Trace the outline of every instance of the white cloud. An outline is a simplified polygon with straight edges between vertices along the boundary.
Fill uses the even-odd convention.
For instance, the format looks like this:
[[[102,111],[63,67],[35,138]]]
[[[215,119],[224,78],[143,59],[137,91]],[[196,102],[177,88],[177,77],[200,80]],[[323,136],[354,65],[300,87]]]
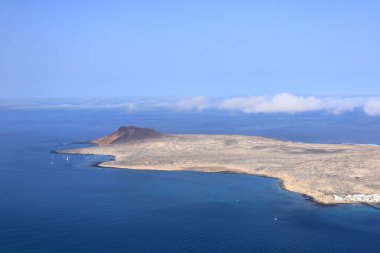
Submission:
[[[299,97],[292,94],[286,93],[282,93],[271,97],[261,96],[255,97],[241,98],[235,98],[227,99],[221,102],[218,107],[221,109],[233,110],[237,110],[241,111],[245,113],[295,113],[311,111],[320,110],[323,108],[323,103],[321,100],[314,97]]]
[[[186,99],[180,100],[174,104],[173,108],[176,110],[196,110],[201,111],[210,107],[211,105],[206,97],[200,96],[195,97]]]
[[[324,100],[322,104],[322,109],[334,114],[340,114],[348,111],[352,111],[356,108],[355,107],[361,106],[359,105],[350,99],[340,99],[342,100],[336,99],[326,99],[328,100]]]
[[[138,108],[138,104],[131,102],[126,103],[72,103],[50,104],[14,104],[8,105],[3,107],[10,109],[27,110],[91,110],[100,109],[105,110],[120,109],[124,109],[128,112],[135,112]]]
[[[354,110],[360,108],[368,115],[373,116],[380,116],[380,98],[319,98],[312,96],[298,96],[288,93],[283,93],[272,96],[235,97],[223,99],[213,99],[202,96],[198,96],[181,100],[169,99],[130,99],[126,101],[122,99],[108,101],[104,99],[99,100],[95,99],[87,100],[65,101],[55,102],[51,100],[38,102],[34,101],[20,101],[16,103],[0,102],[0,108],[20,110],[120,110],[124,110],[129,113],[138,111],[155,110],[163,109],[167,110],[188,111],[194,110],[199,111],[210,109],[226,111],[249,113],[299,113],[317,111],[324,111],[334,114],[338,114]]]
[[[378,101],[370,101],[365,104],[363,108],[364,112],[371,116],[380,116],[380,100],[376,100]]]
[[[314,111],[327,111],[334,114],[340,114],[344,112],[351,111],[360,106],[359,99],[354,99],[348,98],[344,99],[328,98],[317,98],[313,96],[306,97],[298,96],[288,93],[282,93],[271,97],[265,96],[261,96],[244,98],[240,97],[227,99],[221,102],[218,106],[219,109],[234,110],[246,113],[298,113]]]
[[[127,111],[127,112],[131,113],[137,111],[138,109],[138,105],[136,103],[130,102],[128,104],[127,102],[125,106]]]

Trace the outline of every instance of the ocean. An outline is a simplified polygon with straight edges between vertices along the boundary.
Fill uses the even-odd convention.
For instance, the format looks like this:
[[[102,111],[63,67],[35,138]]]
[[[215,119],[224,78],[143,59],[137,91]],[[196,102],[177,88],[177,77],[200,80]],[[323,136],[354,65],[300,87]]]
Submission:
[[[105,156],[67,155],[55,154],[51,150],[79,147],[87,144],[73,143],[90,140],[110,133],[122,125],[133,125],[152,128],[167,133],[238,134],[263,136],[293,141],[335,143],[380,144],[380,117],[370,117],[359,111],[337,115],[320,112],[297,114],[234,114],[218,111],[188,112],[162,111],[146,111],[130,113],[118,109],[108,110],[22,110],[0,109],[0,253],[44,252],[256,252],[380,252],[380,210],[362,205],[345,205],[321,206],[304,196],[281,189],[277,180],[249,175],[221,173],[172,172],[99,168],[92,165],[110,158]]]

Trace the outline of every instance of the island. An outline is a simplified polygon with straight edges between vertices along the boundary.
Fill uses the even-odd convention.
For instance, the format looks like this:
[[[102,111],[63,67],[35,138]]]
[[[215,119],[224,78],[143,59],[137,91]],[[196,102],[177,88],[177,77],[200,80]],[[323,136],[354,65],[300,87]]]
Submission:
[[[210,172],[222,172],[243,173],[280,179],[284,189],[306,195],[313,200],[323,204],[354,203],[380,203],[380,147],[368,145],[338,144],[327,144],[292,142],[255,136],[230,135],[182,134],[163,134],[151,129],[132,126],[125,126],[104,137],[89,142],[96,146],[83,148],[57,151],[58,153],[73,154],[92,154],[113,156],[112,160],[98,164],[103,167],[121,168],[141,170],[193,171]]]

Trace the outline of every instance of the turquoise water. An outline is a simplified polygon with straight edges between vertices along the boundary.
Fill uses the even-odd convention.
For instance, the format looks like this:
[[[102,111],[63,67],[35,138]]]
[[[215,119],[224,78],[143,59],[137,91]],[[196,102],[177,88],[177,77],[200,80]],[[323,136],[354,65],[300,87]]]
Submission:
[[[169,133],[228,133],[260,135],[298,141],[367,143],[380,144],[380,120],[357,113],[334,116],[325,114],[299,115],[230,115],[214,112],[193,113],[151,112],[128,114],[122,111],[10,111],[2,110],[0,117],[0,252],[380,252],[380,211],[366,206],[354,205],[320,206],[301,195],[282,190],[276,180],[246,175],[221,173],[167,172],[111,169],[92,167],[93,163],[109,159],[103,156],[70,156],[67,162],[66,156],[49,153],[51,150],[79,146],[69,142],[88,140],[111,132],[120,125],[129,124],[150,127]]]

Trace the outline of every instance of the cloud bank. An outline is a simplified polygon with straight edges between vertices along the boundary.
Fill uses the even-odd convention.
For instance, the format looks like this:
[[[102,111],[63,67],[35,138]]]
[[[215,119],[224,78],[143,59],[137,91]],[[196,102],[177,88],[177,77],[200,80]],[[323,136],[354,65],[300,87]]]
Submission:
[[[173,108],[177,110],[186,110],[184,111],[195,110],[200,111],[208,109],[212,109],[241,112],[246,113],[298,113],[316,111],[327,111],[334,114],[339,114],[347,111],[351,111],[355,109],[355,103],[349,99],[321,99],[311,96],[306,97],[298,96],[288,93],[282,93],[274,96],[265,96],[237,97],[229,98],[216,102],[206,98],[207,97],[196,97],[180,100],[173,104],[168,106],[169,108]]]
[[[233,98],[222,101],[218,107],[221,109],[233,110],[237,110],[246,113],[294,113],[311,111],[320,110],[322,106],[322,101],[314,97],[298,97],[294,95],[287,93],[283,93],[272,97],[264,97],[264,96],[244,98]]]
[[[137,111],[139,107],[137,103],[131,102],[127,102],[125,103],[67,103],[49,104],[27,103],[8,104],[4,104],[0,105],[0,108],[20,110],[93,110],[91,109],[98,110],[105,110],[122,109],[128,112],[132,112]]]
[[[380,100],[376,101],[371,101],[366,103],[363,109],[365,113],[366,113],[371,116],[380,116]]]
[[[10,109],[43,109],[48,110],[57,109],[61,110],[66,109],[100,109],[104,110],[111,109],[115,109],[124,110],[130,113],[141,111],[162,109],[166,110],[185,111],[192,111],[215,110],[234,112],[239,112],[248,114],[257,113],[279,113],[290,114],[321,111],[335,114],[339,114],[356,110],[361,110],[369,116],[380,116],[380,98],[320,98],[312,96],[298,96],[288,93],[281,93],[273,96],[234,97],[222,99],[215,99],[199,96],[179,100],[169,99],[163,99],[145,100],[137,99],[126,101],[123,100],[114,102],[100,101],[77,101],[74,103],[58,103],[42,104],[36,103],[0,104],[0,107]]]
[[[181,100],[176,103],[176,108],[180,110],[197,110],[199,111],[207,109],[212,109],[232,111],[247,113],[292,113],[290,114],[316,111],[326,111],[335,114],[340,114],[345,112],[352,111],[362,106],[362,99],[354,99],[346,98],[344,99],[328,98],[323,99],[312,96],[305,97],[301,96],[297,96],[289,93],[283,93],[273,96],[262,96],[240,97],[227,98],[218,102],[213,102],[205,97],[197,97]]]
[[[186,111],[190,110],[194,110],[201,111],[206,109],[210,107],[211,105],[206,97],[200,96],[196,96],[196,97],[180,100],[175,103],[173,108],[177,110],[186,110]]]

